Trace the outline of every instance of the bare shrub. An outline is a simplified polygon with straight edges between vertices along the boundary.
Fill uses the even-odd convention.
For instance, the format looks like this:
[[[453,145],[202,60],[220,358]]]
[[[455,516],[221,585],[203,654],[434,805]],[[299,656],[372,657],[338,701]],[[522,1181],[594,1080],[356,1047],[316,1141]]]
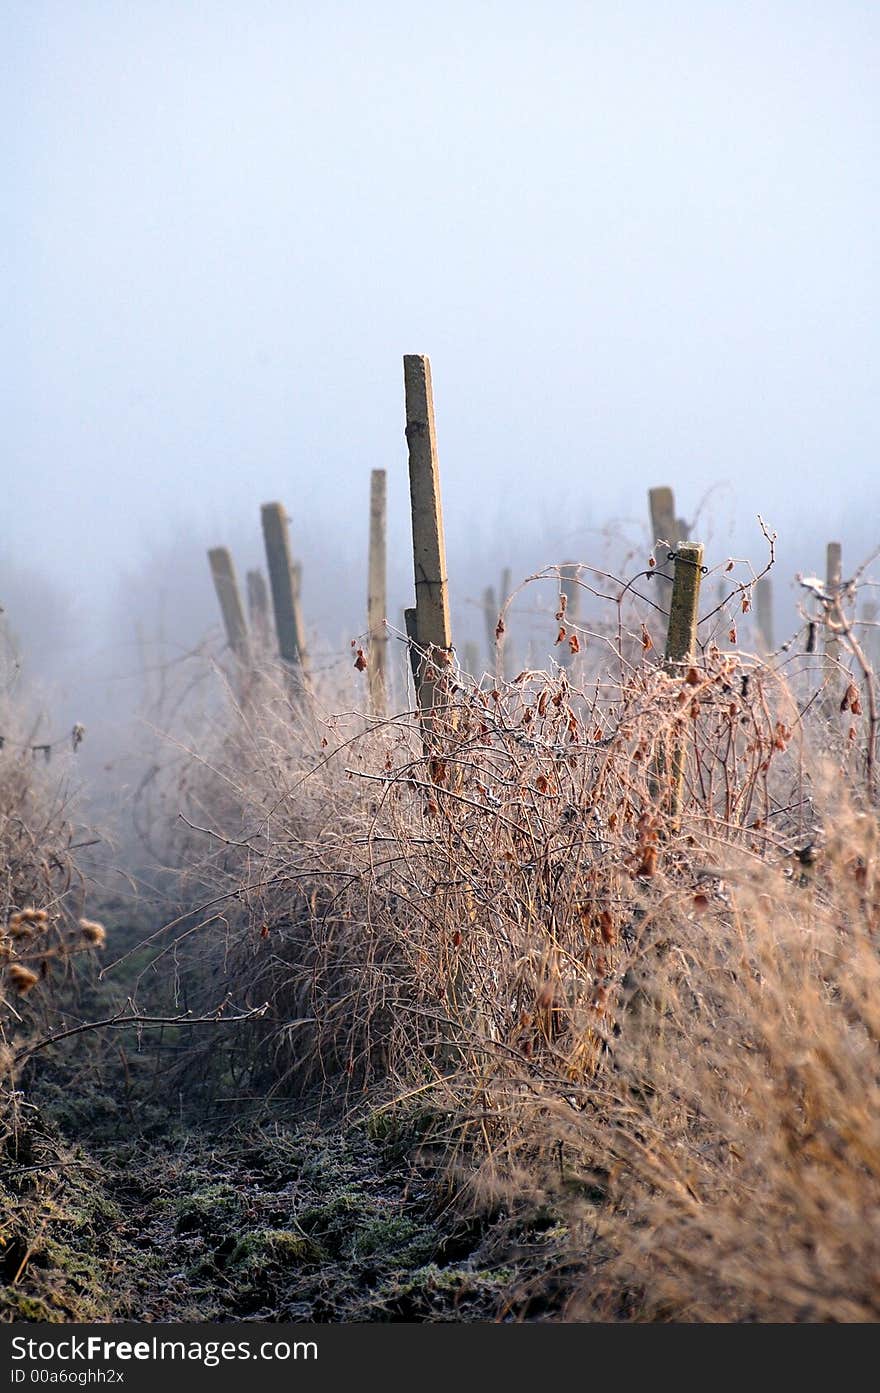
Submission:
[[[63,761],[52,770],[36,762],[29,747],[23,741],[20,717],[8,704],[2,713],[7,739],[0,756],[0,1065],[0,1125],[3,1139],[15,1131],[21,1098],[16,1088],[20,1060],[26,1056],[29,1044],[58,1024],[59,995],[70,996],[72,959],[103,947],[105,929],[96,921],[82,918],[83,886],[76,867],[75,834]]]
[[[832,672],[790,648],[764,659],[735,651],[735,622],[722,604],[693,664],[671,675],[660,666],[646,617],[625,587],[608,622],[564,633],[574,663],[491,686],[441,666],[442,704],[425,744],[414,712],[376,721],[355,711],[331,715],[332,690],[305,695],[271,666],[229,687],[234,719],[219,722],[182,789],[183,838],[206,908],[195,924],[221,924],[209,960],[241,1009],[271,1003],[254,1030],[254,1070],[282,1089],[329,1083],[354,1103],[381,1085],[389,1101],[419,1098],[442,1121],[461,1197],[494,1205],[549,1196],[568,1222],[559,1256],[569,1273],[571,1315],[657,1319],[864,1319],[876,1314],[877,1174],[876,814],[874,805],[872,673],[865,663]],[[684,752],[684,803],[673,818],[669,772]],[[747,586],[730,593],[747,614]],[[204,939],[191,940],[205,975]],[[828,699],[839,679],[844,700]]]

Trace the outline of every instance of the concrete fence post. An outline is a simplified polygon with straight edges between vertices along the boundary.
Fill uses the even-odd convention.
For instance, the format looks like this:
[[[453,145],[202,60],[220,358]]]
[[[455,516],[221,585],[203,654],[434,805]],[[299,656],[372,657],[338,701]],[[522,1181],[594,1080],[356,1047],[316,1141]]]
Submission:
[[[683,679],[694,659],[696,648],[699,600],[702,575],[704,547],[699,542],[679,545],[676,555],[664,658],[664,667],[669,674]],[[666,795],[664,805],[673,826],[677,826],[682,810],[686,755],[684,736],[677,734],[673,737],[670,763],[661,758],[657,760],[654,790]]]
[[[268,590],[264,575],[258,568],[246,572],[246,585],[249,621],[251,630],[262,647],[268,647],[271,626],[270,622]]]
[[[371,474],[369,529],[368,580],[367,612],[369,641],[369,655],[368,666],[371,709],[373,715],[385,715],[387,702],[386,682],[388,637],[386,626],[387,594],[387,558],[386,517],[387,503],[386,470],[374,469]]]
[[[421,355],[404,355],[406,437],[408,446],[415,590],[416,599],[414,621],[415,641],[418,651],[417,702],[427,729],[436,729],[432,713],[439,700],[439,669],[449,661],[452,643],[446,559],[431,372],[428,357]]]
[[[569,562],[560,566],[560,592],[565,598],[565,609],[562,624],[569,634],[575,633],[580,617],[581,588],[578,582],[579,563]],[[570,667],[574,657],[567,639],[561,647],[560,660],[563,667]]]
[[[302,621],[290,547],[288,517],[280,503],[269,503],[262,506],[261,515],[280,658],[289,665],[304,672],[306,659]]]
[[[224,547],[209,549],[208,555],[210,567],[220,607],[227,639],[230,648],[241,661],[247,661],[249,647],[247,626],[233,562],[229,550]]]
[[[757,582],[755,589],[757,627],[759,632],[759,637],[766,652],[771,652],[775,649],[773,614],[772,591],[772,583],[769,576],[763,576]]]
[[[839,658],[839,640],[837,634],[830,625],[838,619],[837,612],[841,587],[842,569],[842,550],[840,542],[831,542],[827,544],[826,557],[826,592],[832,599],[827,613],[824,640],[824,653],[828,660],[829,674]]]

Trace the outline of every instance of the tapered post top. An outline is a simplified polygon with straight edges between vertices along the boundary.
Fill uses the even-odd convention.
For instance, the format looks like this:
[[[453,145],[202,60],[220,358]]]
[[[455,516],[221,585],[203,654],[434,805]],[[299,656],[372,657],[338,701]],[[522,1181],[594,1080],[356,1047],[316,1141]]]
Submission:
[[[430,646],[447,649],[451,646],[447,575],[431,372],[428,357],[421,355],[404,355],[406,437],[408,445],[418,640],[419,647],[426,649]]]

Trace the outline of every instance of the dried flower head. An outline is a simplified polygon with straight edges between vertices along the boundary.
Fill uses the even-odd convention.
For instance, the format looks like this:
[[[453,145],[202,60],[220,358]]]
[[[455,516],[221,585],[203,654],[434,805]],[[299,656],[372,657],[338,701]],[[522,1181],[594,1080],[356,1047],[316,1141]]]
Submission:
[[[19,963],[11,963],[7,969],[7,976],[17,994],[24,997],[39,981],[39,975]]]
[[[49,917],[46,910],[28,907],[22,910],[14,912],[10,917],[8,923],[8,931],[15,937],[24,937],[30,935],[47,924]]]
[[[101,923],[83,918],[79,920],[79,927],[85,939],[91,946],[98,947],[102,946],[106,940],[106,931],[104,927]]]

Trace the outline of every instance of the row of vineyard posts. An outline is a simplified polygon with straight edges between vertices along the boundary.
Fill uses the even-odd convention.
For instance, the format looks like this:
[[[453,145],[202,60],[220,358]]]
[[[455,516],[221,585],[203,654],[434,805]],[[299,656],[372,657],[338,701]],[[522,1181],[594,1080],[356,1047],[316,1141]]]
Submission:
[[[426,748],[430,747],[443,687],[442,674],[454,661],[431,368],[426,355],[404,355],[405,433],[408,449],[415,604],[403,611],[414,690]],[[250,663],[255,645],[265,651],[271,635],[270,600],[278,654],[293,679],[306,691],[309,683],[309,665],[300,600],[302,570],[292,555],[288,516],[280,502],[264,503],[261,512],[269,586],[258,569],[246,575],[247,618],[230,551],[225,547],[211,548],[208,557],[229,647],[241,664]],[[651,528],[658,572],[672,582],[664,662],[673,673],[694,658],[703,563],[703,545],[690,539],[690,525],[677,515],[673,490],[666,486],[649,489]],[[375,468],[371,473],[367,583],[367,654],[357,656],[367,671],[371,714],[384,717],[388,708],[387,538],[387,471]],[[510,569],[503,570],[500,595],[489,585],[482,596],[490,668],[498,679],[506,676],[502,612],[511,587]],[[764,573],[754,586],[758,640],[765,654],[775,649],[771,579]],[[579,618],[579,563],[567,562],[557,568],[568,622],[576,626]],[[828,543],[825,593],[833,605],[842,592],[841,545]],[[839,643],[834,624],[824,625],[824,653],[829,666],[838,663]],[[475,675],[480,664],[477,645],[469,641],[464,650],[465,668]],[[862,617],[873,633],[877,618],[877,605],[865,604]],[[573,654],[564,647],[560,663],[570,665]]]

